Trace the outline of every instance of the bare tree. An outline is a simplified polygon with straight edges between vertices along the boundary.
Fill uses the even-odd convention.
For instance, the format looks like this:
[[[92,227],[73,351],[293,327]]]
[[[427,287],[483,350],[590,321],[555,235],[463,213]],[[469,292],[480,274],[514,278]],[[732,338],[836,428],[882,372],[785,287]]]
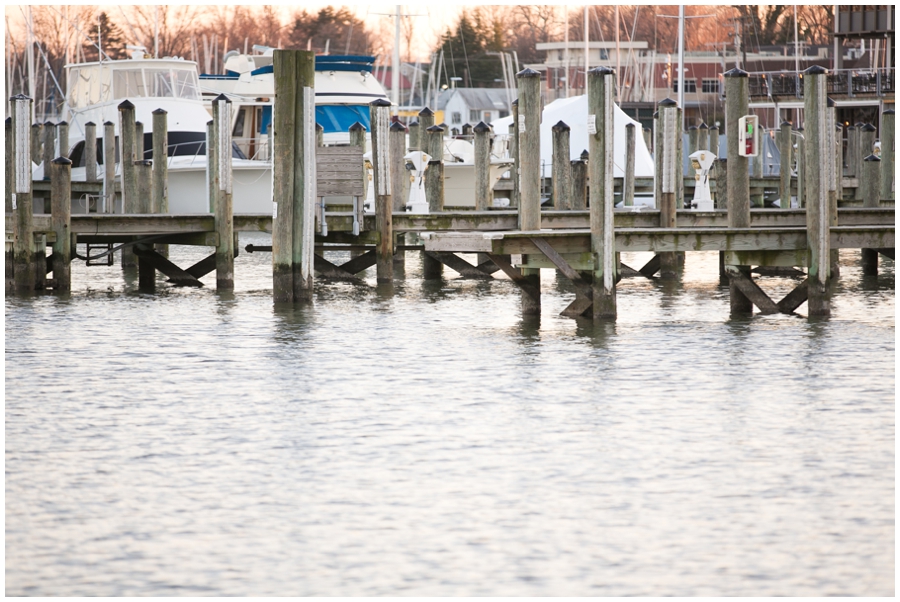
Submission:
[[[159,58],[171,56],[184,56],[190,54],[190,35],[196,30],[199,13],[198,7],[187,5],[175,6],[169,5],[135,5],[132,9],[132,15],[129,20],[130,28],[126,28],[126,32],[133,34],[136,43],[144,46],[150,54],[154,54],[156,32],[158,31],[159,41],[158,54]]]

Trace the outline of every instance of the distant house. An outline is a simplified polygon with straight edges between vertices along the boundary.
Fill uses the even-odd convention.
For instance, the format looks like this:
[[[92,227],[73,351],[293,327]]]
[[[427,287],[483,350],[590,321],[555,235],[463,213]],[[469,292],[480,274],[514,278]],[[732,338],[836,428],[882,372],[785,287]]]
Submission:
[[[464,124],[476,125],[482,121],[488,124],[495,120],[510,115],[510,102],[516,98],[517,94],[515,89],[495,88],[452,88],[442,91],[438,98],[437,109],[443,112],[444,122],[452,129],[460,130]]]

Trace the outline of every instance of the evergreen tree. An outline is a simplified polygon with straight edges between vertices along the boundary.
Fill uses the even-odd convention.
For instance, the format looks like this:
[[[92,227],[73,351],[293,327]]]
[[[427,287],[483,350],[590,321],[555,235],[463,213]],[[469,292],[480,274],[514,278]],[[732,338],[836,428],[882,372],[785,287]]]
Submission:
[[[445,67],[444,72],[440,74],[442,83],[451,88],[449,78],[461,78],[456,81],[457,87],[489,88],[503,85],[494,80],[502,79],[502,68],[499,57],[486,54],[490,52],[496,52],[502,49],[502,45],[499,32],[484,23],[477,12],[473,18],[464,12],[460,17],[455,32],[448,28],[442,37],[439,52],[443,50]]]
[[[111,59],[119,59],[126,58],[125,45],[121,28],[114,22],[109,17],[106,12],[102,12],[98,15],[98,19],[92,25],[90,32],[86,32],[93,43],[87,43],[83,46],[86,60],[98,60],[100,55],[96,45],[98,42],[98,23],[99,25],[100,43],[102,46],[103,53]]]

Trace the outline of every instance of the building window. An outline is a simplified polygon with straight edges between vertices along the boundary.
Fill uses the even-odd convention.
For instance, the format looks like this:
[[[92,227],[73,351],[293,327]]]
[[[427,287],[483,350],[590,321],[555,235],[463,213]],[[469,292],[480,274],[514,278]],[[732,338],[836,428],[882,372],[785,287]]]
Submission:
[[[477,124],[478,123],[480,119],[479,120],[480,111],[476,109],[477,110],[470,110],[469,115],[469,122],[473,124]]]
[[[692,79],[687,79],[689,80],[685,80],[685,93],[697,93],[696,84],[696,80]],[[678,80],[674,78],[673,83],[673,92],[678,92]]]
[[[456,124],[460,124],[462,123],[461,114],[460,112],[453,112],[451,116],[451,123]]]
[[[706,94],[711,94],[718,93],[719,89],[719,84],[718,79],[702,79],[702,92]]]

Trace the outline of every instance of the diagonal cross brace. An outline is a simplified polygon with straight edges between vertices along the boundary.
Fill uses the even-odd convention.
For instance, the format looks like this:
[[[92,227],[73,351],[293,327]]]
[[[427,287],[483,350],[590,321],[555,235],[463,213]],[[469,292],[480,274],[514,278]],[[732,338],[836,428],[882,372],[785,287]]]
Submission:
[[[577,271],[573,269],[557,251],[544,239],[532,237],[531,241],[559,270],[565,276],[571,280],[576,290],[576,299],[560,313],[568,317],[578,317],[584,315],[591,310],[593,303],[593,291],[591,285],[586,282]]]
[[[808,299],[808,278],[800,284],[780,301],[776,303],[760,288],[753,279],[748,277],[733,266],[726,266],[725,270],[730,280],[752,303],[758,307],[761,313],[765,314],[784,313],[788,314],[793,312]]]
[[[135,244],[134,250],[135,255],[148,263],[156,270],[169,277],[169,282],[177,286],[183,286],[202,287],[203,283],[198,278],[188,271],[183,270],[166,258],[147,246],[142,244]],[[215,257],[213,254],[213,269],[215,266],[214,261]]]
[[[527,278],[523,276],[520,270],[512,266],[507,255],[500,255],[488,254],[488,257],[521,289],[533,299],[540,301],[540,290],[535,288]]]
[[[454,253],[450,252],[424,251],[426,255],[446,265],[459,273],[461,277],[466,278],[484,279],[492,277],[487,273],[472,265]]]

